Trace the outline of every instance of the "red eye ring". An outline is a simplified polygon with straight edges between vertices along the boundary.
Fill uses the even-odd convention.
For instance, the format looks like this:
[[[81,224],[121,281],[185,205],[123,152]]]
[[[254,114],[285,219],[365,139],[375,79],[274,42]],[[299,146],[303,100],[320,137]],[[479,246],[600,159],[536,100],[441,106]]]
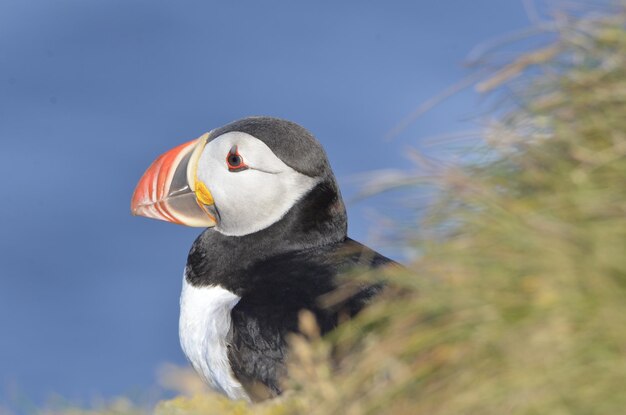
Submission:
[[[248,169],[248,167],[245,163],[242,156],[239,154],[236,144],[230,150],[226,158],[226,161],[229,171],[236,172]]]

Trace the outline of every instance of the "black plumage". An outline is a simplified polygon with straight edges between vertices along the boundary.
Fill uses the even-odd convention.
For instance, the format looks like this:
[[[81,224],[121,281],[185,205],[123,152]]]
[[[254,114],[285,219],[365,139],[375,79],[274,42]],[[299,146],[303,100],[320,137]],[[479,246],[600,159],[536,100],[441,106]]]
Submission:
[[[273,395],[280,393],[279,379],[285,373],[286,337],[289,332],[298,332],[298,314],[303,308],[313,312],[323,334],[335,328],[341,313],[350,316],[355,315],[379,289],[380,285],[366,285],[356,288],[354,293],[341,303],[328,308],[319,302],[320,297],[331,292],[341,284],[340,275],[360,266],[369,268],[389,263],[389,259],[346,237],[338,235],[337,240],[327,243],[311,237],[335,219],[330,215],[318,215],[311,217],[309,208],[320,200],[332,201],[319,195],[327,191],[321,183],[280,221],[266,229],[253,234],[237,237],[223,235],[209,228],[194,242],[188,259],[186,277],[188,282],[195,286],[219,285],[242,297],[232,311],[232,329],[229,338],[229,359],[234,374],[244,386],[260,383],[268,388]]]
[[[330,306],[319,299],[346,282],[341,277],[360,267],[365,269],[388,264],[392,261],[361,244],[347,237],[347,219],[344,205],[334,177],[322,148],[307,131],[291,122],[263,117],[242,120],[212,132],[211,136],[216,137],[229,131],[246,132],[265,142],[280,159],[297,171],[319,179],[317,185],[292,207],[279,221],[260,231],[242,236],[228,236],[208,228],[196,239],[189,254],[186,271],[187,282],[195,287],[219,285],[241,298],[231,312],[232,324],[228,339],[228,358],[234,375],[252,396],[258,396],[258,389],[265,391],[260,395],[275,396],[281,392],[280,379],[285,373],[285,361],[287,350],[286,338],[289,333],[298,332],[298,314],[303,309],[309,310],[315,315],[322,334],[336,327],[342,315],[354,317],[382,287],[378,284],[357,284],[343,300]]]

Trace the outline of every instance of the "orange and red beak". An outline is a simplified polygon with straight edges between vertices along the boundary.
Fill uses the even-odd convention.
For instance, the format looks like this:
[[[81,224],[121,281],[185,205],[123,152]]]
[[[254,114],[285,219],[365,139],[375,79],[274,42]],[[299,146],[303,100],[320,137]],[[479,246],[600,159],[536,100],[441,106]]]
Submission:
[[[141,178],[135,189],[131,203],[131,210],[132,214],[195,227],[210,227],[216,224],[216,217],[213,198],[206,185],[197,178],[196,172],[198,161],[207,141],[208,132],[197,139],[181,145],[163,154],[154,161]]]

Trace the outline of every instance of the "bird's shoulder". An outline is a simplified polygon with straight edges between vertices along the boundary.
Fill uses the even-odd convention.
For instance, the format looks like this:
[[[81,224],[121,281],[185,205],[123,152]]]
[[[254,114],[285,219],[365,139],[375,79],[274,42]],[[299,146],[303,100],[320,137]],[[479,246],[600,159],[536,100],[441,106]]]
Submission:
[[[248,303],[269,307],[315,308],[319,297],[347,284],[366,287],[372,284],[359,278],[360,274],[381,266],[396,263],[390,259],[362,244],[349,238],[340,242],[319,247],[281,253],[258,261],[246,268],[240,278],[245,280],[245,287],[239,291],[243,301],[246,298]]]

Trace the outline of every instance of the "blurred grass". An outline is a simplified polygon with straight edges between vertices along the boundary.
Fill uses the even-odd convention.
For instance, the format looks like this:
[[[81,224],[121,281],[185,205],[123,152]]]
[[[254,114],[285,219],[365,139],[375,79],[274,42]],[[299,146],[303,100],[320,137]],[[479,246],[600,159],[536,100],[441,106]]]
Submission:
[[[286,381],[290,391],[276,400],[251,406],[204,392],[159,403],[153,411],[159,415],[232,414],[618,414],[626,408],[626,161],[626,15],[621,8],[611,15],[560,16],[556,22],[557,36],[551,44],[527,53],[476,86],[481,90],[505,89],[516,79],[508,93],[515,97],[485,132],[490,161],[448,168],[439,173],[440,196],[410,242],[420,257],[406,270],[388,270],[381,276],[390,281],[390,288],[375,305],[328,337],[310,342],[294,336],[290,378]],[[135,414],[153,412],[136,408],[122,400],[100,411],[60,410],[45,414]]]

